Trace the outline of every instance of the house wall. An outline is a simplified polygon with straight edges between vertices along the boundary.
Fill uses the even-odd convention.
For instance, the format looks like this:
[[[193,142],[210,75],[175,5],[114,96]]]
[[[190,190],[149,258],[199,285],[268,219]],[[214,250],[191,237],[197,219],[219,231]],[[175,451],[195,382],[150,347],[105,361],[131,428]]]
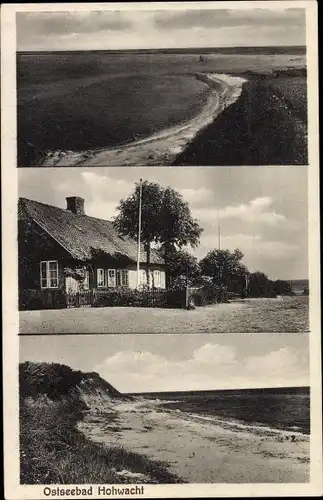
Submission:
[[[105,264],[95,264],[94,269],[94,288],[97,288],[97,269],[103,268],[104,269],[128,269],[128,285],[130,289],[135,289],[137,286],[137,270],[135,265],[118,265],[117,263],[111,264]],[[157,266],[159,265],[153,266],[152,264],[150,271],[150,287],[153,283],[153,270],[159,270],[161,274],[161,284],[160,288],[165,290],[166,286],[166,282],[165,271],[162,266]],[[146,285],[147,281],[146,271],[144,268],[140,268],[143,274],[143,279],[141,279],[141,284]],[[100,287],[99,289],[104,289],[104,287]]]
[[[24,289],[40,289],[40,261],[54,260],[58,261],[58,288],[64,288],[65,284],[64,271],[64,263],[67,259],[67,255],[57,243],[44,231],[35,223],[24,220],[18,222],[18,249],[19,271],[19,288]]]
[[[66,251],[37,224],[33,221],[24,220],[20,220],[18,230],[19,278],[19,287],[21,290],[26,289],[40,289],[40,262],[51,260],[58,261],[58,273],[59,275],[58,288],[65,291],[66,277],[64,273],[64,267],[75,268],[76,264]],[[137,285],[137,275],[136,266],[123,257],[114,259],[104,256],[97,258],[93,265],[88,267],[89,273],[89,289],[97,288],[97,269],[128,269],[129,288],[135,289]],[[161,278],[160,288],[165,289],[165,271],[163,266],[159,265],[150,265],[150,287],[153,283],[153,271],[159,269]],[[141,284],[147,284],[146,273],[145,268],[142,267],[143,275],[142,274]],[[75,291],[79,287],[75,286]]]
[[[153,271],[155,270],[159,270],[161,274],[161,284],[159,288],[164,289],[166,288],[166,274],[164,269],[160,266],[155,266],[150,269],[150,286],[152,286],[153,282]],[[130,269],[129,270],[129,288],[135,289],[137,286],[137,271],[135,267],[134,267]],[[142,273],[141,284],[146,285],[147,285],[147,278],[146,269],[142,268],[141,269]]]

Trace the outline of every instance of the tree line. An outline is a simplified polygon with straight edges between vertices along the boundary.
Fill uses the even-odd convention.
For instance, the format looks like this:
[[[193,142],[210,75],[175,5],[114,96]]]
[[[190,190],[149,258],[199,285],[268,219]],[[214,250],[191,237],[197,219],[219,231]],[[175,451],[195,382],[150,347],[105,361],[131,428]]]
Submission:
[[[242,296],[269,297],[280,295],[293,295],[291,284],[287,281],[279,280],[271,281],[266,274],[260,271],[251,273],[243,263],[243,253],[238,249],[233,251],[216,249],[209,251],[205,257],[199,260],[184,248],[188,247],[195,248],[199,245],[203,229],[192,216],[189,204],[185,201],[180,193],[169,187],[165,188],[154,182],[145,181],[137,184],[128,198],[121,200],[117,208],[118,214],[113,221],[115,229],[122,235],[136,239],[138,234],[140,190],[142,194],[141,201],[142,226],[141,231],[141,240],[145,248],[147,269],[147,284],[150,285],[150,275],[148,271],[152,246],[156,248],[165,261],[166,267],[166,288],[182,288],[186,286],[200,287],[205,285],[225,288],[230,292],[236,293]]]

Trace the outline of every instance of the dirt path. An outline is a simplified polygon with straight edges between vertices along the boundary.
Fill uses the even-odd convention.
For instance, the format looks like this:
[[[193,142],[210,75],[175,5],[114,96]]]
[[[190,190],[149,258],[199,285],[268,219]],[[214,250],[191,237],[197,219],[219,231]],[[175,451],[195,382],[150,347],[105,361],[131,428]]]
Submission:
[[[90,412],[85,421],[79,424],[79,429],[91,440],[113,446],[118,446],[168,464],[169,470],[188,482],[201,483],[286,482],[305,482],[309,480],[309,438],[301,434],[241,424],[236,422],[173,411],[163,411],[153,402],[140,402],[122,403],[114,407],[113,419],[107,414],[98,419]],[[292,434],[297,438],[293,442],[290,438]]]
[[[244,79],[228,75],[206,74],[203,80],[211,86],[216,82],[221,85],[212,90],[206,104],[198,115],[187,122],[159,132],[149,137],[123,146],[95,151],[79,152],[65,152],[61,151],[52,153],[44,159],[40,166],[111,166],[162,165],[170,165],[199,131],[210,124],[222,111],[236,100],[241,93],[241,86]]]
[[[51,310],[25,311],[20,312],[20,334],[40,333],[44,334],[85,333],[263,333],[302,332],[308,331],[309,325],[308,300],[306,297],[286,297],[281,299],[250,299],[224,304],[218,304],[189,311],[178,309],[143,308],[127,307],[85,308],[76,308]]]

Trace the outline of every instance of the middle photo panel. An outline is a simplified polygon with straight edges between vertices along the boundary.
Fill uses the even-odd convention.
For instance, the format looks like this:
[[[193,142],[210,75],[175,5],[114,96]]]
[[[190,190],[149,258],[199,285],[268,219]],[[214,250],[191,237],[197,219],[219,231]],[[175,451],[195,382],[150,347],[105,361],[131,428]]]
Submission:
[[[153,168],[110,167],[106,168],[41,168],[19,169],[18,234],[20,334],[126,333],[218,333],[305,332],[309,330],[309,313],[307,187],[307,169],[302,167],[187,168],[157,167]]]

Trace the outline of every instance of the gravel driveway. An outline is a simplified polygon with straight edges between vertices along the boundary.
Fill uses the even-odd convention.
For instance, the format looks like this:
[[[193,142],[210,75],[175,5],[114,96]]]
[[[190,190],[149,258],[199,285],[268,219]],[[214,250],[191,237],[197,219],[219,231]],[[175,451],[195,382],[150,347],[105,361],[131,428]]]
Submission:
[[[201,307],[191,311],[172,309],[118,307],[98,308],[75,308],[58,310],[20,311],[20,334],[56,334],[79,333],[260,333],[304,332],[309,330],[308,297],[286,297],[274,299],[248,299],[244,301],[237,301],[227,304],[218,304],[206,307]]]

